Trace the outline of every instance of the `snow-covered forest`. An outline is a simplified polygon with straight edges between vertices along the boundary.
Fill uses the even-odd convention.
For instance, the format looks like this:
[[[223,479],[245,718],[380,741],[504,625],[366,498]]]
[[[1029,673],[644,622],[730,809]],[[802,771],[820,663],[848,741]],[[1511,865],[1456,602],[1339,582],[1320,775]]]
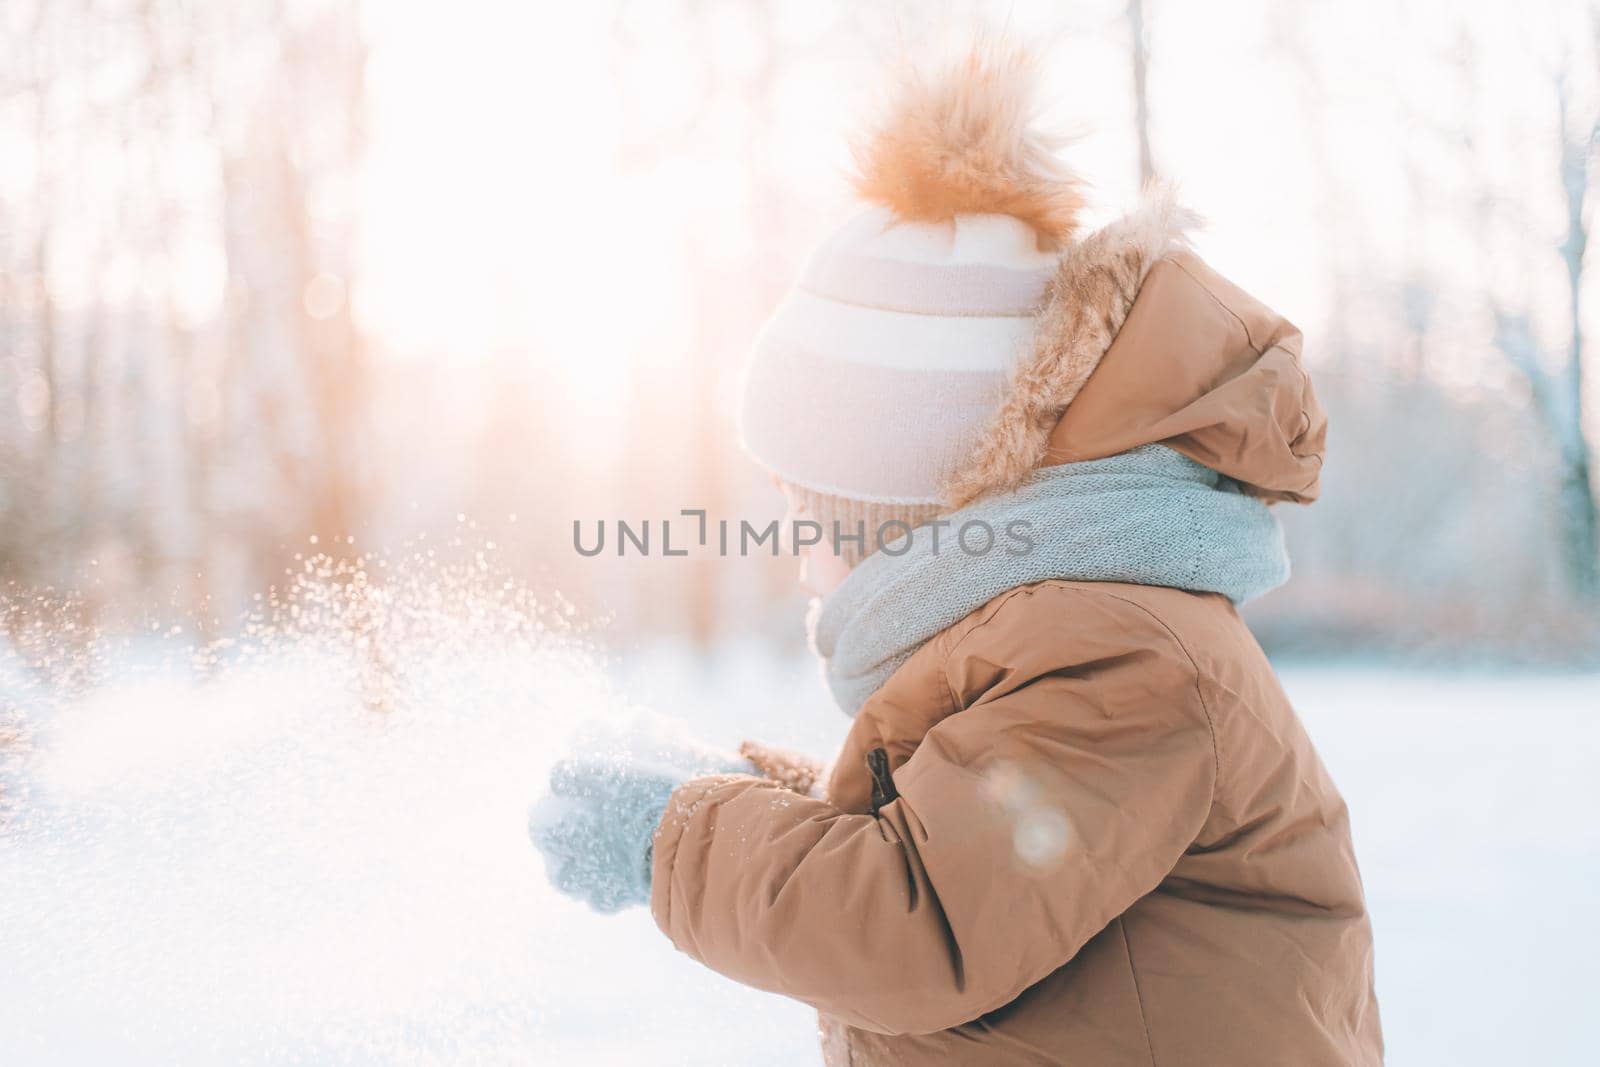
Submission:
[[[1164,176],[1207,221],[1195,244],[1207,262],[1298,324],[1331,428],[1321,501],[1282,509],[1295,577],[1245,611],[1350,801],[1377,930],[1379,989],[1394,1064],[1585,1063],[1600,1039],[1577,992],[1600,933],[1582,908],[1600,864],[1592,777],[1600,686],[1600,150],[1600,0],[1508,4],[1405,0],[1112,0],[850,4],[813,0],[602,0],[556,6],[469,0],[443,7],[356,0],[0,0],[0,1062],[755,1062],[817,1063],[805,1009],[722,983],[657,943],[642,914],[607,926],[545,888],[523,837],[523,809],[574,717],[639,701],[674,710],[731,743],[747,732],[825,754],[845,727],[806,664],[792,557],[578,553],[573,524],[683,522],[683,510],[766,523],[783,512],[782,497],[737,447],[732,402],[750,341],[814,243],[850,213],[847,135],[904,46],[998,27],[1038,49],[1097,223]],[[429,914],[411,946],[385,941],[396,908]],[[1564,916],[1528,922],[1534,899]]]
[[[1083,137],[1070,153],[1104,216],[1124,208],[1148,173],[1172,176],[1209,223],[1200,251],[1302,327],[1334,429],[1325,500],[1291,520],[1297,581],[1259,606],[1256,621],[1268,643],[1300,650],[1497,655],[1544,661],[1584,657],[1595,647],[1594,343],[1597,273],[1586,250],[1595,201],[1596,33],[1593,5],[1554,2],[1515,12],[1493,5],[1303,3],[851,6],[729,3],[579,5],[553,12],[469,4],[447,22],[403,6],[305,2],[111,4],[9,0],[0,70],[0,329],[4,336],[0,574],[13,597],[42,588],[73,597],[87,624],[191,621],[222,635],[309,543],[342,559],[472,523],[518,576],[554,589],[632,635],[672,633],[706,645],[760,613],[776,634],[792,610],[784,564],[584,560],[570,549],[572,520],[656,519],[693,507],[724,515],[774,516],[778,497],[733,447],[729,396],[750,337],[816,237],[847,208],[845,133],[902,41],[999,20],[1049,48],[1048,70]]]

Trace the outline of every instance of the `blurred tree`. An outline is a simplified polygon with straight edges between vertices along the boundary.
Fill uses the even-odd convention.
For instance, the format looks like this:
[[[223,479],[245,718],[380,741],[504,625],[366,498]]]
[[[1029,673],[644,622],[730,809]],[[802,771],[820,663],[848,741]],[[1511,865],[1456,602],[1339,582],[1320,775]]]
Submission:
[[[1593,495],[1570,433],[1583,427],[1558,395],[1583,383],[1544,369],[1562,356],[1534,342],[1534,313],[1549,323],[1553,256],[1536,239],[1557,186],[1526,162],[1545,159],[1534,123],[1508,123],[1521,99],[1496,87],[1528,66],[1527,43],[1506,41],[1466,10],[1444,20],[1428,9],[1406,5],[1396,8],[1396,39],[1419,42],[1406,68],[1357,82],[1333,34],[1340,20],[1315,3],[1287,3],[1273,8],[1267,41],[1292,78],[1312,186],[1306,193],[1321,231],[1311,250],[1326,262],[1327,315],[1308,330],[1308,354],[1332,424],[1323,498],[1310,512],[1280,512],[1290,534],[1297,578],[1249,612],[1267,644],[1323,652],[1340,647],[1405,653],[1493,649],[1495,655],[1545,660],[1592,657],[1597,630],[1589,584],[1595,559],[1581,524]],[[1524,397],[1504,347],[1515,341],[1546,398]],[[1391,216],[1372,206],[1373,198],[1398,194],[1402,208]],[[1555,410],[1568,417],[1560,444],[1546,415]],[[1484,70],[1479,55],[1485,50],[1508,69]],[[1520,168],[1507,167],[1509,143]]]
[[[777,231],[790,205],[770,151],[774,95],[782,65],[804,58],[798,49],[782,49],[772,3],[702,1],[686,4],[676,60],[699,72],[698,92],[665,128],[632,114],[619,151],[631,168],[654,169],[664,160],[730,163],[739,179],[740,202],[724,209],[744,211],[747,246],[734,261],[695,231],[685,242],[686,273],[692,294],[694,332],[687,349],[670,369],[636,366],[629,394],[628,472],[636,477],[623,489],[629,506],[657,519],[676,516],[681,508],[705,509],[711,523],[737,513],[733,466],[743,462],[733,439],[728,387],[743,359],[746,343],[767,308],[766,294],[750,284],[748,268],[763,240]],[[676,616],[676,628],[702,648],[708,647],[731,621],[725,607],[729,589],[722,579],[744,568],[702,549],[682,561],[656,561],[657,579],[634,575],[645,595],[632,598],[639,613]],[[621,69],[630,54],[661,47],[661,41],[629,28],[640,4],[620,4],[615,29]],[[729,144],[715,122],[730,122],[741,138]],[[681,519],[673,523],[675,547],[693,522]]]
[[[280,567],[288,543],[348,533],[362,515],[359,448],[366,384],[364,345],[349,308],[356,212],[349,188],[363,150],[364,58],[359,3],[258,0],[220,6],[191,0],[113,6],[80,0],[9,0],[0,7],[0,139],[13,147],[0,190],[0,323],[9,353],[0,362],[0,402],[22,417],[0,420],[0,576],[29,585],[84,586],[94,606],[120,602],[200,617],[231,616],[243,596]]]
[[[1147,85],[1150,54],[1144,0],[1128,0],[1126,15],[1128,27],[1134,106],[1134,124],[1138,147],[1139,182],[1141,189],[1156,177],[1151,147],[1149,106]]]
[[[1549,437],[1558,465],[1557,505],[1564,563],[1573,591],[1586,600],[1600,599],[1600,518],[1594,482],[1593,443],[1585,420],[1586,358],[1583,311],[1586,276],[1585,254],[1592,221],[1586,217],[1586,207],[1594,180],[1592,163],[1600,140],[1600,103],[1581,110],[1575,104],[1575,64],[1592,71],[1600,67],[1600,4],[1589,7],[1593,48],[1567,52],[1567,66],[1556,75],[1551,96],[1555,112],[1554,130],[1558,143],[1552,184],[1560,190],[1565,224],[1560,251],[1565,289],[1565,308],[1570,320],[1563,345],[1552,354],[1536,338],[1531,312],[1522,308],[1509,308],[1495,299],[1495,346],[1527,380],[1534,406]]]

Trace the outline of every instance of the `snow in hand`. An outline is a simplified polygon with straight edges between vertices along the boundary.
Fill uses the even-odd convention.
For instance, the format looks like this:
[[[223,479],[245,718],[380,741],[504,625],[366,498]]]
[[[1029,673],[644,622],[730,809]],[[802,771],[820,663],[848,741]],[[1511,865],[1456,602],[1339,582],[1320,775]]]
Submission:
[[[706,661],[674,647],[640,650],[609,671],[559,612],[473,567],[458,573],[420,562],[379,589],[317,565],[232,643],[195,650],[178,634],[147,642],[84,641],[70,657],[39,650],[68,647],[44,620],[0,661],[0,776],[0,1063],[266,1063],[817,1064],[814,1024],[807,1008],[733,985],[674,952],[642,908],[605,918],[555,893],[526,837],[525,813],[581,723],[624,712],[624,694],[686,719],[707,742],[729,746],[748,735],[826,755],[845,729],[807,661],[731,644]],[[1593,887],[1600,878],[1600,787],[1586,765],[1600,745],[1600,681],[1593,677],[1436,677],[1372,669],[1288,668],[1284,679],[1350,803],[1376,927],[1380,994],[1393,1064],[1581,1063],[1600,1045],[1588,963],[1600,949]]]

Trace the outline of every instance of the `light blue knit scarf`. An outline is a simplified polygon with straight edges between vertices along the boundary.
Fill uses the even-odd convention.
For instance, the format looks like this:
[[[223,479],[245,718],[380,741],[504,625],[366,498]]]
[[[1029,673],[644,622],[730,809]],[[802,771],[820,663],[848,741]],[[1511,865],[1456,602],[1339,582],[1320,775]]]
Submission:
[[[998,595],[1016,587],[1050,579],[1125,582],[1222,593],[1239,604],[1283,584],[1289,576],[1289,562],[1278,520],[1263,503],[1242,493],[1236,482],[1164,446],[1148,445],[1106,458],[1036,470],[1015,492],[985,499],[950,515],[935,552],[929,526],[917,529],[910,539],[868,556],[813,610],[813,648],[825,660],[828,683],[840,707],[851,716],[920,645]],[[996,535],[991,551],[970,555],[957,544],[958,531],[971,522],[983,522]],[[1033,548],[1016,555],[1019,543],[1006,535],[1008,524],[1023,521]],[[983,527],[972,527],[966,542],[975,552],[984,545]]]

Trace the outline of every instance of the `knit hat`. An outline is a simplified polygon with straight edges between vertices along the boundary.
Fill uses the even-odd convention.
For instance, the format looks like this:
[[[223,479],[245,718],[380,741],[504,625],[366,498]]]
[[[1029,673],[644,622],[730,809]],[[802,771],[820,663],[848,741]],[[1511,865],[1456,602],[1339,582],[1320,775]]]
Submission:
[[[877,549],[880,529],[890,537],[905,530],[887,524],[922,525],[940,513],[942,476],[960,459],[1000,402],[1012,364],[1032,334],[1033,312],[1054,269],[1054,256],[1038,249],[1036,232],[1020,219],[998,214],[968,214],[943,222],[902,222],[886,209],[871,209],[851,220],[811,256],[794,290],[772,316],[759,339],[746,381],[743,430],[746,447],[779,478],[798,491],[832,543],[834,521],[842,522],[837,551],[851,563]]]
[[[836,551],[852,564],[906,531],[995,488],[1015,484],[1038,460],[1044,449],[1041,412],[1018,404],[1019,378],[1044,361],[1051,377],[1046,397],[1058,417],[1105,347],[1082,359],[1040,334],[1040,323],[1060,320],[1062,276],[1082,199],[1078,184],[1053,154],[1062,142],[1034,128],[1036,69],[1030,57],[1016,48],[989,45],[930,76],[914,69],[902,77],[882,123],[855,146],[857,192],[871,205],[823,242],[804,266],[797,285],[765,324],[746,368],[739,418],[743,447],[799,497]],[[1144,255],[1134,287],[1153,258]],[[1037,385],[1019,391],[1036,401]]]

